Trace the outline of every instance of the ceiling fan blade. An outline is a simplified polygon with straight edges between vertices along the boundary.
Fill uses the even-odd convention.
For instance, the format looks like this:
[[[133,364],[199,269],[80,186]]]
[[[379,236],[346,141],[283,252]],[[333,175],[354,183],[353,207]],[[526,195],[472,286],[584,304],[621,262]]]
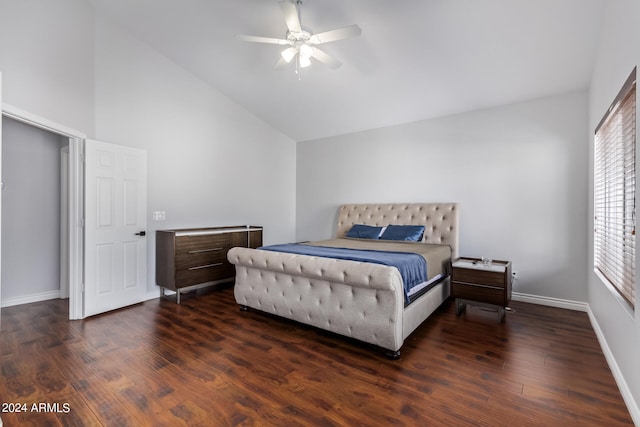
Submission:
[[[334,69],[339,68],[342,64],[340,61],[332,57],[323,51],[315,47],[311,56],[330,67]]]
[[[356,24],[324,32],[312,35],[309,41],[314,44],[319,44],[331,42],[340,40],[361,35],[362,31],[360,27]]]
[[[279,3],[287,27],[290,32],[298,33],[302,31],[301,25],[296,5],[290,0],[280,0]]]
[[[252,42],[265,43],[281,45],[289,45],[291,44],[290,40],[265,37],[245,35],[236,35],[236,38],[243,41]]]

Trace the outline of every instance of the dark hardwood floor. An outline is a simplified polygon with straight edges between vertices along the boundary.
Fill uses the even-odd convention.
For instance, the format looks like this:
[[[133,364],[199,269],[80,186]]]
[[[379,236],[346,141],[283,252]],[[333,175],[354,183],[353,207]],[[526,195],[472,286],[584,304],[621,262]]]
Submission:
[[[388,361],[378,349],[305,326],[255,312],[241,312],[234,301],[231,287],[193,297],[185,296],[181,305],[159,299],[82,321],[68,321],[67,301],[56,300],[2,309],[0,320],[0,401],[4,426],[122,426],[237,425],[320,426],[324,425],[517,426],[633,425],[586,314],[584,313],[514,302],[503,324],[496,323],[496,313],[470,307],[459,319],[449,301],[406,340],[400,360]],[[16,413],[16,403],[25,412]]]

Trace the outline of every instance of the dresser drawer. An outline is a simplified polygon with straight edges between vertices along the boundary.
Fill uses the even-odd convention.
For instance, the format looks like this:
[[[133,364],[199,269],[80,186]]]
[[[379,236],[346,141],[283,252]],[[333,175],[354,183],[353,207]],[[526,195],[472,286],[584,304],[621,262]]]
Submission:
[[[229,234],[222,233],[220,234],[210,234],[194,235],[176,236],[176,246],[175,248],[176,252],[185,252],[210,249],[213,248],[225,248],[230,246],[230,238]]]
[[[214,247],[216,248],[197,249],[185,252],[183,251],[176,253],[176,269],[180,270],[191,267],[215,263],[226,262],[227,260],[226,255],[229,249],[230,248]]]
[[[180,287],[184,287],[202,283],[224,279],[233,277],[235,272],[234,265],[226,262],[222,262],[195,266],[189,268],[176,271],[176,280],[180,285]]]
[[[503,306],[507,304],[505,300],[505,292],[504,288],[482,285],[478,285],[453,281],[452,282],[452,297],[457,298],[481,302]]]
[[[505,287],[505,272],[485,271],[478,269],[472,269],[458,268],[454,267],[452,273],[452,281],[473,284],[479,284],[503,288]]]

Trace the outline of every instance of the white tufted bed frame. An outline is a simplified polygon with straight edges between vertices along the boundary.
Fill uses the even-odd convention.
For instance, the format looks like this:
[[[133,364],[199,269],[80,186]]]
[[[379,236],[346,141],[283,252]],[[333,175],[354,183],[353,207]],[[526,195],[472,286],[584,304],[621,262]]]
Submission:
[[[244,310],[248,307],[287,318],[372,344],[387,350],[387,355],[392,358],[400,357],[400,349],[405,339],[448,298],[450,285],[448,277],[405,307],[402,278],[397,268],[376,264],[243,248],[232,248],[228,253],[228,260],[236,266],[234,294],[237,302]],[[428,203],[424,204],[353,204],[340,206],[336,237],[341,239],[354,224],[385,226],[390,224],[407,225],[425,225],[424,243],[449,245],[452,249],[452,257],[457,257],[458,239],[458,208],[456,203]]]

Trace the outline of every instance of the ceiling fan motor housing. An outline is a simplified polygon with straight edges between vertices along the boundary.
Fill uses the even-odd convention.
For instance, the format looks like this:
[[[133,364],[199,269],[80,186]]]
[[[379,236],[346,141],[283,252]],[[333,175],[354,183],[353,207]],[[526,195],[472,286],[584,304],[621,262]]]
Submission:
[[[286,36],[287,40],[288,40],[294,43],[303,43],[307,44],[310,40],[312,35],[310,32],[302,30],[303,31],[298,32],[288,31]]]

